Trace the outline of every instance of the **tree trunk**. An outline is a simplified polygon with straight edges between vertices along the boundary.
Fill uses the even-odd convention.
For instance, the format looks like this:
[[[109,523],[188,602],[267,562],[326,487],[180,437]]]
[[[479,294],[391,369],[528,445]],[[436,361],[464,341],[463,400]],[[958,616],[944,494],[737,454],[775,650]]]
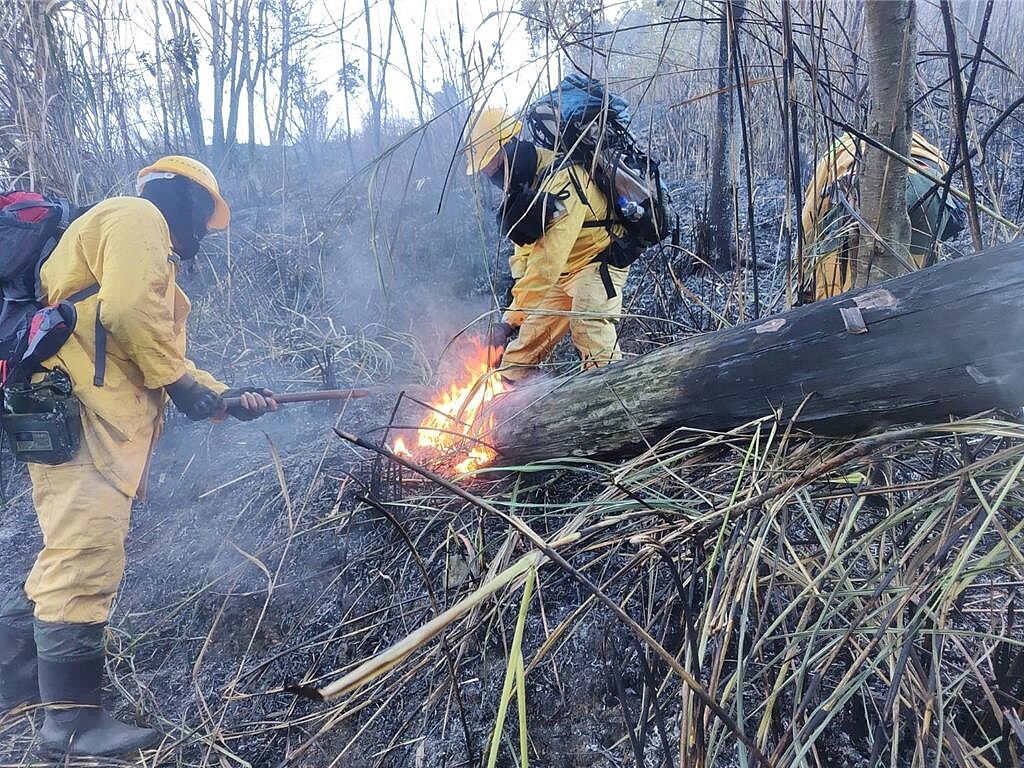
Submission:
[[[209,18],[211,29],[211,49],[210,53],[213,79],[212,136],[211,146],[214,163],[219,164],[224,157],[225,143],[225,132],[223,106],[226,76],[225,47],[225,38],[227,9],[217,0],[211,0],[209,7]]]
[[[364,0],[364,20],[366,28],[366,84],[370,110],[369,123],[370,134],[373,142],[373,149],[375,153],[379,152],[381,141],[381,106],[377,98],[374,83],[374,57],[372,19],[369,0]]]
[[[501,452],[501,461],[514,463],[568,456],[618,458],[636,454],[674,430],[727,430],[775,413],[783,423],[794,420],[800,428],[824,434],[854,434],[885,424],[944,420],[951,415],[968,415],[992,408],[1017,409],[1024,399],[1024,244],[1016,241],[968,258],[951,261],[767,319],[682,341],[644,356],[564,380],[522,388],[496,401],[497,426],[487,439]],[[858,319],[866,326],[866,332],[855,332]]]
[[[730,163],[732,128],[734,124],[732,79],[730,74],[731,50],[734,26],[739,24],[745,10],[746,0],[731,0],[723,3],[718,56],[718,92],[716,98],[716,116],[712,138],[711,157],[711,187],[708,205],[708,232],[714,266],[721,271],[731,269],[735,258],[735,247],[732,235],[733,229],[733,182]]]
[[[290,0],[285,0],[280,4],[281,24],[281,33],[280,76],[278,112],[273,138],[277,143],[283,143],[287,137],[288,116],[291,108],[291,86],[292,68],[291,53],[292,37],[291,32],[292,12]]]
[[[916,51],[916,0],[868,0],[865,5],[865,28],[868,45],[868,60],[870,101],[867,135],[905,157],[909,157],[912,128],[912,112]],[[860,184],[860,207],[865,222],[870,229],[861,232],[857,258],[855,286],[862,287],[908,271],[911,227],[906,204],[907,167],[878,149],[866,146]]]

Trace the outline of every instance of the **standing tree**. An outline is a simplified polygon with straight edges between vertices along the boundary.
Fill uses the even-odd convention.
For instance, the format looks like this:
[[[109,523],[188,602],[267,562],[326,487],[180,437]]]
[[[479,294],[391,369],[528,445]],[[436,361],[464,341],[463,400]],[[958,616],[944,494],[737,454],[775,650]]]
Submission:
[[[708,239],[714,264],[718,270],[723,271],[732,268],[735,254],[735,244],[732,236],[734,211],[734,187],[730,161],[733,123],[733,90],[730,64],[732,60],[732,43],[736,39],[735,28],[740,22],[746,9],[746,0],[728,0],[722,4],[718,59],[718,75],[715,116],[711,150],[711,187],[708,206]]]
[[[865,26],[868,50],[869,87],[871,96],[867,133],[873,140],[888,147],[902,157],[909,157],[912,128],[913,91],[916,53],[916,0],[867,0],[865,4]],[[857,259],[855,287],[861,287],[908,271],[911,227],[906,204],[907,166],[874,146],[864,148],[864,161],[860,184],[861,211],[866,227],[862,227]]]

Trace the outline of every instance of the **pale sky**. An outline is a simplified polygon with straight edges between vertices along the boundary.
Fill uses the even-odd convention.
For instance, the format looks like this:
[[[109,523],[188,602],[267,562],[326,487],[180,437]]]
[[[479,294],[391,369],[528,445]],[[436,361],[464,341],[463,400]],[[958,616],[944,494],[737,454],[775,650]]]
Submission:
[[[437,92],[445,80],[464,78],[460,55],[459,20],[463,31],[461,45],[469,62],[470,82],[477,107],[488,104],[517,110],[535,95],[546,92],[560,80],[559,56],[532,53],[524,17],[515,12],[520,0],[393,0],[399,27],[394,30],[387,79],[389,117],[414,117],[416,113],[413,85],[408,72],[411,64],[417,83],[422,75],[429,92]],[[130,0],[95,0],[95,5],[73,3],[61,8],[82,40],[83,55],[94,60],[96,68],[110,67],[145,76],[149,92],[137,103],[141,120],[152,121],[155,109],[156,78],[145,70],[155,51],[157,26],[153,3]],[[329,95],[329,124],[343,127],[344,97],[337,84],[343,56],[338,29],[343,29],[348,56],[365,78],[367,61],[364,0],[313,0],[311,19],[317,39],[309,64],[318,86]],[[368,0],[376,55],[380,57],[389,22],[389,0]],[[212,80],[208,51],[200,53],[200,96],[208,126],[212,110]],[[207,50],[211,35],[201,19],[209,13],[207,0],[182,0],[194,13],[197,33]],[[364,88],[359,90],[349,102],[353,125],[356,130],[369,106]],[[267,141],[262,105],[257,108],[257,141]],[[165,42],[171,33],[165,10],[161,10],[159,35]],[[247,142],[245,119],[239,123],[239,141]],[[277,94],[276,85],[271,83],[269,96],[272,113]],[[99,53],[100,40],[107,46],[106,53]]]
[[[544,60],[531,52],[524,18],[513,12],[517,0],[485,0],[479,3],[450,0],[395,0],[395,9],[414,69],[420,72],[420,51],[426,83],[431,92],[440,90],[447,66],[456,68],[455,74],[461,74],[458,22],[464,30],[462,45],[470,54],[473,88],[485,95],[487,103],[516,109],[529,98],[531,91],[544,69]],[[358,55],[357,62],[365,76],[365,25],[362,0],[318,0],[315,12],[330,28],[344,22],[347,38],[358,51],[350,51],[349,56]],[[415,104],[405,56],[396,32],[393,42],[388,87],[393,109],[402,116],[415,116]],[[330,94],[341,64],[340,45],[325,46],[316,59],[317,70]],[[371,16],[378,48],[387,31],[389,7],[385,0],[371,0]],[[331,105],[336,112],[342,109],[340,93]],[[480,58],[492,57],[486,68],[480,67]],[[357,100],[356,107],[366,107],[365,100]],[[500,55],[491,57],[497,44]]]

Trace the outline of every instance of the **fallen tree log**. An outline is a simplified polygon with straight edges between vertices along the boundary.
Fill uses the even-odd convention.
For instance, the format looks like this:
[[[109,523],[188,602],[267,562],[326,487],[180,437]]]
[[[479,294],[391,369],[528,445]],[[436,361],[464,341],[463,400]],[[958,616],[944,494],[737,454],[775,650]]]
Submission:
[[[631,456],[677,428],[725,431],[773,413],[782,421],[794,419],[799,428],[822,434],[856,434],[882,425],[943,420],[995,408],[1016,409],[1024,403],[1024,242],[1014,242],[768,318],[678,342],[643,356],[565,379],[526,387],[496,401],[497,425],[489,437],[505,464],[569,456],[611,458]]]

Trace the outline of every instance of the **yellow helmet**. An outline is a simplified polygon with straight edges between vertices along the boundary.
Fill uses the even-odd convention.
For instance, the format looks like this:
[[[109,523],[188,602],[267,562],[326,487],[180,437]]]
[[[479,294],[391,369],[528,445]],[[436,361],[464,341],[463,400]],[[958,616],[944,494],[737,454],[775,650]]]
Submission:
[[[504,145],[521,132],[523,125],[518,119],[505,113],[503,109],[489,106],[476,115],[470,125],[465,144],[465,150],[467,161],[467,175],[478,173],[491,162]]]
[[[220,193],[218,182],[211,170],[204,164],[192,158],[178,155],[169,155],[161,158],[152,164],[140,170],[137,176],[137,192],[141,192],[143,185],[155,178],[167,178],[159,174],[168,174],[187,178],[204,188],[214,200],[214,210],[207,223],[209,229],[225,229],[230,221],[230,208]]]

